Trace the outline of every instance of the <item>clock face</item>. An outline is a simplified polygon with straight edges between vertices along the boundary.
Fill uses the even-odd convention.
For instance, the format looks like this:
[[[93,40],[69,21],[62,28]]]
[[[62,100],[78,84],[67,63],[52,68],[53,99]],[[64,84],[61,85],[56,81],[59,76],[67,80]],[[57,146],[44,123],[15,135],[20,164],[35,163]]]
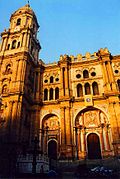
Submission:
[[[92,100],[90,98],[86,98],[86,101],[89,102]]]

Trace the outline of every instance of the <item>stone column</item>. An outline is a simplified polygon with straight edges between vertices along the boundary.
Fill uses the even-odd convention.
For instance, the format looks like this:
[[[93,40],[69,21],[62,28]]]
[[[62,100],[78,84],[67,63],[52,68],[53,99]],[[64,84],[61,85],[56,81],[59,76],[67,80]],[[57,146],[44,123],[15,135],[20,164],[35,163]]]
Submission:
[[[16,71],[15,69],[15,75],[14,80],[16,81],[17,80],[18,70],[19,64],[19,60],[16,60],[16,69],[15,67]]]
[[[55,100],[55,89],[53,89],[53,100]]]
[[[109,106],[110,116],[110,120],[112,135],[113,141],[112,145],[113,143],[114,152],[115,156],[118,156],[119,155],[118,150],[120,153],[120,149],[118,147],[120,144],[120,134],[119,121],[119,117],[117,117],[115,109],[116,106],[115,105],[113,102],[110,102]],[[120,112],[119,108],[116,110],[119,110]]]
[[[78,132],[78,159],[82,158],[81,157],[81,129],[79,129]]]
[[[66,136],[67,142],[66,140],[67,144],[67,145],[71,145],[72,140],[71,142],[72,138],[71,140],[71,126],[70,113],[70,107],[66,107],[65,110],[65,120],[66,132]]]
[[[17,142],[18,137],[16,133],[17,129],[17,122],[18,124],[17,117],[17,112],[18,102],[16,101],[15,100],[13,104],[12,117],[12,139],[16,141]]]
[[[6,37],[8,36],[4,37],[3,46],[2,47],[2,51],[4,51],[6,49],[8,38]]]
[[[108,129],[106,127],[105,131],[105,135],[106,143],[106,150],[110,151],[110,145],[108,133]]]
[[[39,123],[40,119],[40,112],[38,106],[35,113],[35,135],[37,135],[38,137],[39,131],[40,121]]]
[[[38,78],[37,83],[37,87],[36,92],[37,90],[36,97],[39,101],[40,99],[40,80],[41,82],[40,76],[40,72],[38,72]]]
[[[23,45],[23,38],[24,34],[22,33],[20,37],[20,47],[24,46]]]
[[[11,132],[12,118],[12,113],[13,105],[13,101],[11,101],[9,102],[9,106],[8,119],[8,140],[11,140]]]
[[[22,97],[18,103],[17,111],[17,115],[16,120],[17,118],[17,124],[16,135],[18,136],[18,140],[21,140],[22,130],[22,119],[23,121],[22,116]]]
[[[65,69],[65,95],[68,96],[69,96],[69,83],[68,70],[66,66]]]
[[[28,32],[26,42],[26,47],[28,48],[29,47],[30,37],[30,32]]]
[[[21,75],[23,63],[23,60],[20,59],[18,65],[17,80],[18,81],[22,80],[21,79]]]
[[[103,62],[103,75],[104,83],[105,91],[110,91],[110,85],[108,79],[108,74],[107,74],[105,62]]]
[[[25,32],[23,38],[23,47],[26,47],[27,39],[27,32]]]
[[[86,150],[86,144],[85,137],[85,133],[84,129],[82,129],[81,134],[82,135],[81,140],[82,145],[81,149],[82,147],[82,152],[85,152]]]
[[[117,91],[117,90],[114,78],[112,68],[109,60],[107,68],[109,77],[110,77],[110,82],[112,86],[112,90]]]
[[[100,135],[100,139],[102,147],[102,151],[106,150],[105,149],[104,139],[103,132],[103,126],[101,129]]]
[[[66,135],[65,121],[65,108],[63,107],[61,107],[61,113],[60,111],[61,117],[61,144],[64,145],[66,144],[66,137],[65,133]]]
[[[90,84],[90,94],[94,95],[93,94],[93,91],[92,84]]]

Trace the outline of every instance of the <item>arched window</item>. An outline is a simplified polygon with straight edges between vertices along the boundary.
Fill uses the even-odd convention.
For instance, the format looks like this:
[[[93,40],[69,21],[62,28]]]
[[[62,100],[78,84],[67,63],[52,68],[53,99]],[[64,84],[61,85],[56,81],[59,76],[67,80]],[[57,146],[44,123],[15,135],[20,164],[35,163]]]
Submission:
[[[84,70],[83,73],[83,78],[89,78],[89,74],[87,70]]]
[[[21,47],[20,46],[20,40],[17,45],[17,48]]]
[[[85,85],[85,95],[91,94],[90,85],[91,84],[87,83]]]
[[[16,40],[13,40],[12,45],[12,49],[15,49],[16,47]]]
[[[8,64],[6,67],[5,74],[9,74],[12,73],[11,68],[11,64]]]
[[[52,100],[53,100],[53,88],[50,88],[50,95],[49,99]]]
[[[20,25],[21,23],[21,19],[19,19],[21,18],[17,19],[17,24],[15,25]]]
[[[55,89],[55,99],[59,99],[59,88],[57,86]]]
[[[79,97],[83,96],[83,89],[81,84],[78,84],[77,87],[77,97]]]
[[[53,76],[51,76],[50,79],[50,83],[53,83]]]
[[[48,89],[44,89],[44,101],[48,100]]]
[[[98,95],[99,93],[98,85],[97,82],[94,82],[92,83],[93,95]]]
[[[10,48],[10,44],[8,44],[7,49],[8,51]]]
[[[120,91],[120,79],[118,79],[117,82],[119,93]]]
[[[8,93],[7,92],[7,85],[5,84],[2,88],[2,94]]]

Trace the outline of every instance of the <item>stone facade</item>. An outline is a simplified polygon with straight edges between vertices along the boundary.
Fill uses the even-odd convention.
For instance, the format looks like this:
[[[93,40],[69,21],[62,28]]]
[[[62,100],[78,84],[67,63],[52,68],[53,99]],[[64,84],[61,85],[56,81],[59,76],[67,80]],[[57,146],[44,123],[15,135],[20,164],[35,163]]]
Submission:
[[[80,53],[76,56],[61,55],[57,63],[46,64],[38,57],[41,47],[39,42],[37,39],[37,33],[39,26],[35,14],[28,4],[13,13],[10,19],[10,28],[1,33],[2,39],[0,49],[0,93],[2,97],[2,104],[0,112],[1,116],[0,120],[0,135],[2,143],[6,142],[10,146],[11,144],[17,146],[16,155],[23,150],[25,144],[25,150],[31,147],[34,136],[39,136],[39,147],[42,152],[50,157],[64,160],[69,158],[78,160],[85,159],[91,159],[111,157],[120,155],[120,122],[119,118],[120,114],[120,56],[112,56],[107,48],[101,49],[97,52],[93,54],[87,53],[83,57]]]

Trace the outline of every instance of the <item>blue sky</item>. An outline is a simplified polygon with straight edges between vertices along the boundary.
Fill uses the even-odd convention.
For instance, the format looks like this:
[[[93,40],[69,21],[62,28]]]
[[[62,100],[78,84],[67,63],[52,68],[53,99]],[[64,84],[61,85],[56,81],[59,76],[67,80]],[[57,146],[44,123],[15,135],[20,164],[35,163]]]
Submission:
[[[53,62],[59,60],[59,56],[62,54],[74,55],[75,56],[80,53],[83,55],[88,51],[91,53],[98,51],[98,49],[106,47],[108,48],[112,55],[116,55],[120,54],[120,0],[60,0],[30,0],[30,4],[32,8],[36,14],[40,27],[38,37],[42,47],[40,54],[40,58],[44,60],[45,63]],[[27,0],[0,0],[0,32],[9,27],[9,20],[10,16],[14,11],[23,6],[27,3]]]

